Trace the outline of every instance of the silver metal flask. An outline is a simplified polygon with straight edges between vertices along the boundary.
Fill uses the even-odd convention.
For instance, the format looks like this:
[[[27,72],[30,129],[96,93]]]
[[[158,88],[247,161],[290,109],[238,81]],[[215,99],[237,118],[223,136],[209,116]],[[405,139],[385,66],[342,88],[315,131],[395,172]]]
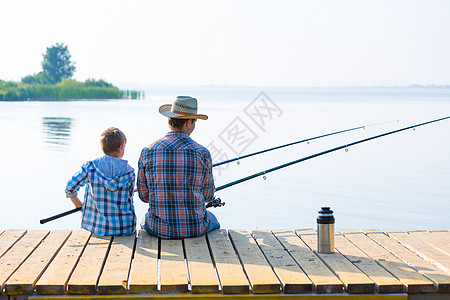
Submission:
[[[333,215],[333,211],[328,207],[322,207],[318,213],[317,222],[317,248],[319,253],[334,253],[334,227],[335,219]]]

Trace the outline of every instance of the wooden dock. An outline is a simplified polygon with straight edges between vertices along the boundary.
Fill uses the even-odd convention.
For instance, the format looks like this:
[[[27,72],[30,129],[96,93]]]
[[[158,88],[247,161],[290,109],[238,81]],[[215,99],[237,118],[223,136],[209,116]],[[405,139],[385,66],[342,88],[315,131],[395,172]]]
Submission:
[[[335,254],[317,254],[317,237],[314,229],[292,230],[260,230],[249,232],[245,230],[217,230],[201,237],[181,240],[162,240],[149,236],[142,230],[136,235],[124,237],[100,237],[83,230],[23,230],[9,229],[0,231],[0,300],[33,298],[64,299],[73,297],[85,299],[103,298],[114,299],[167,297],[172,298],[199,297],[218,298],[267,298],[294,297],[306,299],[450,299],[450,230],[339,230],[335,236]]]

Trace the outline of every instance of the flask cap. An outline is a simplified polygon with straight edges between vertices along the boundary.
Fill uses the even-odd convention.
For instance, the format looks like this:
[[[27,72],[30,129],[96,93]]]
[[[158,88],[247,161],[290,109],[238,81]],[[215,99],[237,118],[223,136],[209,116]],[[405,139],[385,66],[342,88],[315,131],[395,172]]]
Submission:
[[[335,219],[333,215],[333,211],[329,208],[331,207],[321,207],[321,209],[318,213],[317,222],[319,224],[333,224],[335,223]]]

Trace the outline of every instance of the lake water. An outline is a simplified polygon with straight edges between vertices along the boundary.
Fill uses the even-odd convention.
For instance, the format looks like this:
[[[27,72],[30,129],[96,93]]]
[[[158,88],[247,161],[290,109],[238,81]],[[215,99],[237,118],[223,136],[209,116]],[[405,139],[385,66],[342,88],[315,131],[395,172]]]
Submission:
[[[141,148],[164,135],[168,129],[166,119],[157,113],[159,105],[173,102],[176,95],[192,95],[199,99],[199,112],[209,115],[210,120],[198,121],[192,138],[210,149],[215,160],[235,157],[267,148],[340,130],[387,121],[391,122],[352,131],[273,151],[213,169],[217,187],[232,181],[303,157],[385,132],[450,115],[450,89],[440,88],[319,88],[165,87],[146,90],[147,100],[35,102],[0,102],[0,154],[2,158],[0,173],[0,229],[13,228],[40,229],[74,229],[80,226],[80,213],[41,225],[38,220],[73,208],[71,201],[65,198],[64,190],[67,182],[84,162],[102,155],[99,144],[99,134],[108,127],[115,126],[123,130],[128,139],[125,157],[136,170]],[[290,229],[315,227],[317,212],[321,206],[330,206],[335,211],[336,228],[413,228],[450,229],[450,119],[374,140],[315,158],[268,174],[225,189],[217,193],[226,203],[224,207],[212,209],[225,229]],[[135,206],[139,220],[144,216],[147,206],[135,195]]]

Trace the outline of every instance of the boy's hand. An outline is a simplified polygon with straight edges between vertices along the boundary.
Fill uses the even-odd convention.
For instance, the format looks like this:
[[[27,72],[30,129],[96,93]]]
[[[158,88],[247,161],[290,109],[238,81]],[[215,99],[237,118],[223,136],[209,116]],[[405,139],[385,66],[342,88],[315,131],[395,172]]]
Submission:
[[[75,206],[76,208],[80,208],[82,207],[82,203],[79,199],[78,197],[76,198],[71,198],[71,200]]]

